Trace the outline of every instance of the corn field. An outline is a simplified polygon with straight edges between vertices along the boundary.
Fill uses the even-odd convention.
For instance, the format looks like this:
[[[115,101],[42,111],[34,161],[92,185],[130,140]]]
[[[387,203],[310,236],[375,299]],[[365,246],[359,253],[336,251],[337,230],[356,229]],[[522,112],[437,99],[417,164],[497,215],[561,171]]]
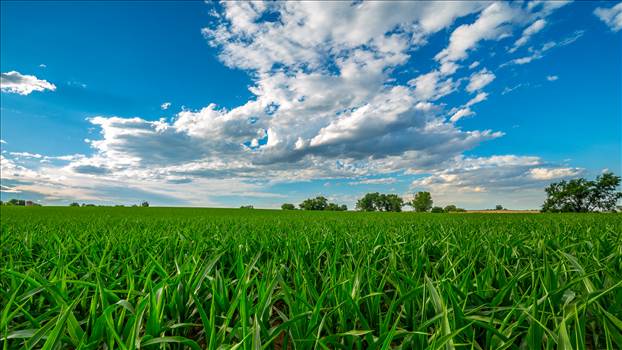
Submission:
[[[32,208],[2,207],[0,247],[0,337],[3,349],[465,349],[622,349],[622,216],[618,214],[427,214],[159,208]]]

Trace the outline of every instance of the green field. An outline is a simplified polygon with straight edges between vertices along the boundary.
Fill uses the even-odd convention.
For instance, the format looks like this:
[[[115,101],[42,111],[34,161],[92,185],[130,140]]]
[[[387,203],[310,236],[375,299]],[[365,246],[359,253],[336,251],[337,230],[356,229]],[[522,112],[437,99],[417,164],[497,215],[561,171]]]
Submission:
[[[622,215],[616,214],[434,214],[282,211],[224,209],[1,207],[0,306],[0,335],[4,349],[30,348],[59,349],[179,349],[183,348],[294,349],[618,349],[622,348]]]

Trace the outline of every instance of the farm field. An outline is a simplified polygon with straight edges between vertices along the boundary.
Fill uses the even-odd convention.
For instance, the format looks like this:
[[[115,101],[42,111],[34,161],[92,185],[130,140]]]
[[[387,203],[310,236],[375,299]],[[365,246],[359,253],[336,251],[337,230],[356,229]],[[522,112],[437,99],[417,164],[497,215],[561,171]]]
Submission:
[[[446,214],[318,212],[229,209],[2,207],[0,246],[0,334],[3,349],[33,348],[54,349],[217,349],[222,348],[257,349],[622,349],[622,214]]]

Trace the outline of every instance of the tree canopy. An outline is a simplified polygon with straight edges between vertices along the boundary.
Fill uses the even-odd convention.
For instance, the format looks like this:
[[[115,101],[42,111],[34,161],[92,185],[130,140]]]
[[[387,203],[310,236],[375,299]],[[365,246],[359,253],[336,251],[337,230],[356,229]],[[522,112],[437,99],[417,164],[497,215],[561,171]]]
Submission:
[[[411,206],[413,207],[415,211],[420,212],[428,212],[432,207],[433,203],[430,192],[421,191],[416,193],[414,198],[411,202]]]
[[[332,211],[347,211],[347,205],[339,205],[335,203],[329,203],[327,198],[321,196],[317,196],[317,197],[304,200],[299,206],[303,210],[312,210],[319,211],[323,210]]]
[[[356,208],[361,211],[385,211],[400,212],[404,204],[403,199],[396,194],[381,194],[377,192],[373,193],[368,193],[363,197],[357,201]]]
[[[564,180],[559,182],[550,184],[545,190],[547,197],[542,207],[542,212],[582,212],[605,211],[615,211],[618,200],[622,197],[622,193],[616,190],[620,184],[621,178],[610,172],[606,172],[596,177],[594,181],[587,180],[583,178],[573,179],[568,181]]]
[[[281,209],[284,210],[295,210],[296,208],[294,204],[289,203],[285,203],[281,205]]]

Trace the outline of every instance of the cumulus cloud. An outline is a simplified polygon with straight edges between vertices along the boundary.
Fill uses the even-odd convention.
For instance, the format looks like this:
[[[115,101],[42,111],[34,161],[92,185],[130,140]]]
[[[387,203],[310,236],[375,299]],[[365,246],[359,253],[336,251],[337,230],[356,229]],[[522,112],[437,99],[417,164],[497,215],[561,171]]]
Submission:
[[[555,81],[559,79],[560,78],[556,75],[548,75],[546,78],[547,80],[553,82],[551,81]]]
[[[622,28],[622,3],[619,3],[610,8],[599,7],[594,10],[594,14],[610,28],[614,32],[619,32]]]
[[[478,72],[471,75],[469,82],[466,89],[469,92],[474,92],[480,90],[486,86],[490,83],[495,79],[495,75],[491,72],[484,68]]]
[[[56,89],[55,85],[45,80],[41,80],[32,75],[23,75],[16,71],[11,71],[0,74],[0,91],[8,93],[15,93],[21,95],[28,95],[34,91],[42,91],[46,90],[55,91]]]
[[[184,109],[172,119],[153,120],[153,117],[93,116],[87,120],[100,134],[86,141],[94,152],[90,155],[41,156],[46,162],[37,169],[27,168],[15,154],[2,163],[11,181],[30,181],[35,185],[14,184],[19,190],[38,191],[54,198],[65,196],[72,185],[83,198],[97,196],[96,186],[110,187],[110,182],[189,203],[206,203],[206,197],[220,194],[263,197],[276,196],[263,190],[257,179],[274,182],[348,178],[360,183],[379,183],[390,174],[404,174],[459,175],[440,169],[452,169],[465,164],[486,163],[485,159],[464,158],[463,154],[483,143],[503,136],[502,132],[491,130],[462,130],[455,122],[474,113],[470,107],[489,98],[482,90],[495,79],[495,74],[484,68],[468,76],[459,76],[463,62],[484,40],[499,40],[513,33],[513,27],[533,22],[536,11],[543,19],[546,3],[530,9],[511,3],[459,2],[308,2],[223,2],[210,24],[201,31],[208,43],[217,50],[220,61],[226,66],[246,71],[252,79],[250,100],[232,108],[224,108],[212,103],[195,110]],[[437,67],[399,79],[396,72],[408,63],[422,58],[419,50],[435,32],[452,29],[456,19],[466,17],[476,19],[452,30],[447,46],[434,57]],[[475,95],[464,106],[452,106],[443,98],[462,89]],[[165,101],[160,109],[167,110],[171,104]],[[468,68],[475,69],[480,63],[475,60]],[[539,160],[536,165],[547,169]]]

